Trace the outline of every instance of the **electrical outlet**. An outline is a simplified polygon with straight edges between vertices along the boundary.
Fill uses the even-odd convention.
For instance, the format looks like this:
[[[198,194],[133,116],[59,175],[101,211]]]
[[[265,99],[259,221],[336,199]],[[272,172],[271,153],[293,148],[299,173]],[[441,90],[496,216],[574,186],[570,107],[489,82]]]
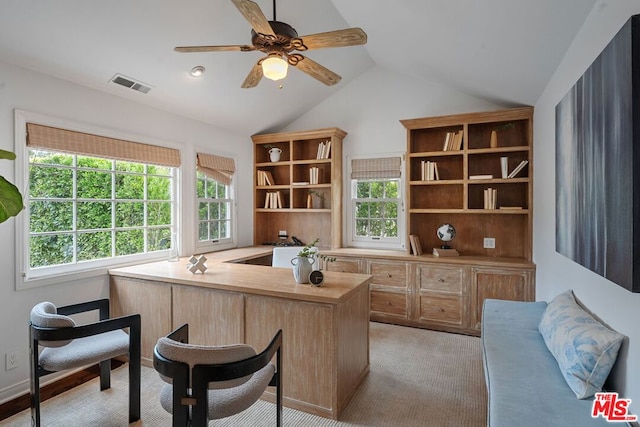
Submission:
[[[485,237],[483,240],[483,247],[486,248],[494,249],[495,247],[495,238],[491,238]]]
[[[7,371],[10,370],[17,368],[19,364],[18,362],[19,358],[17,349],[9,352],[8,351],[5,355],[5,360],[6,364],[5,368]]]
[[[284,239],[288,238],[288,235],[286,230],[279,230],[279,231],[278,235],[280,239]]]

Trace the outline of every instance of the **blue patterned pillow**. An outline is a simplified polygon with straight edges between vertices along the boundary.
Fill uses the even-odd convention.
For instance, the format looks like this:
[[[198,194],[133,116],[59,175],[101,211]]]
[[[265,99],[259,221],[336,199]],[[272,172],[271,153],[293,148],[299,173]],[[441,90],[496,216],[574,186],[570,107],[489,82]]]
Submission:
[[[542,317],[538,327],[548,348],[555,358],[567,383],[579,399],[587,398],[600,391],[614,364],[622,341],[624,336],[604,326],[577,304],[572,291],[568,291],[555,297],[548,305]]]

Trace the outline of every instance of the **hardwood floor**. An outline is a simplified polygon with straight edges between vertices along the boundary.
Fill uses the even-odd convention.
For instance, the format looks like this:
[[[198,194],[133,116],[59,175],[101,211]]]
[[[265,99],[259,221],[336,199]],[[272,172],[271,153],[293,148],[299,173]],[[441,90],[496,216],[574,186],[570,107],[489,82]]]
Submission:
[[[56,381],[41,388],[41,402],[51,398],[99,376],[99,370],[98,365],[95,365]],[[30,394],[27,393],[12,400],[0,405],[0,421],[8,418],[26,409],[30,408]],[[112,370],[124,364],[124,362],[114,359],[112,362]]]

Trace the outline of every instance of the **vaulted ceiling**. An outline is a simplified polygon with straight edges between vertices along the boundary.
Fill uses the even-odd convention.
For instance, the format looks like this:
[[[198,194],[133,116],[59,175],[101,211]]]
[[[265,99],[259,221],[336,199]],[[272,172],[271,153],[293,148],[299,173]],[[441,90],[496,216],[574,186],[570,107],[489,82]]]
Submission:
[[[368,35],[367,45],[308,51],[305,55],[342,76],[341,82],[330,88],[294,68],[282,83],[263,79],[257,87],[245,90],[240,87],[251,68],[262,56],[258,52],[176,53],[173,48],[180,45],[251,44],[250,26],[230,0],[1,0],[0,5],[0,61],[21,66],[230,130],[247,134],[281,128],[333,94],[373,66],[385,67],[393,77],[412,79],[417,86],[422,81],[437,82],[466,93],[506,105],[533,105],[594,5],[592,0],[277,0],[276,18],[294,27],[301,36],[350,27],[361,27]],[[151,90],[145,95],[109,82],[117,73],[150,86]],[[273,19],[273,0],[255,0],[269,20]],[[205,74],[198,80],[187,74],[196,65],[205,66]]]

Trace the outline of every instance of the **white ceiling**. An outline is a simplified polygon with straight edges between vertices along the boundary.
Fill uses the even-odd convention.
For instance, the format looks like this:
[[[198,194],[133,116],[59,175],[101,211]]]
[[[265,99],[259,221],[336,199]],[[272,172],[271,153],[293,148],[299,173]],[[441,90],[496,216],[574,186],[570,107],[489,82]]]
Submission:
[[[277,19],[291,25],[302,35],[360,26],[368,35],[368,43],[363,46],[308,51],[305,55],[342,76],[342,81],[334,87],[327,87],[298,70],[291,70],[283,85],[265,79],[254,89],[239,88],[250,69],[261,56],[259,52],[177,53],[172,48],[179,45],[250,44],[250,25],[229,0],[0,0],[0,61],[19,65],[119,96],[244,134],[278,130],[333,94],[373,66],[381,66],[402,78],[435,81],[467,93],[506,105],[534,104],[593,6],[594,0],[277,0]],[[153,87],[147,95],[108,83],[116,72]],[[273,18],[272,0],[255,0],[269,20]],[[207,73],[198,80],[187,73],[195,65],[204,65]]]

